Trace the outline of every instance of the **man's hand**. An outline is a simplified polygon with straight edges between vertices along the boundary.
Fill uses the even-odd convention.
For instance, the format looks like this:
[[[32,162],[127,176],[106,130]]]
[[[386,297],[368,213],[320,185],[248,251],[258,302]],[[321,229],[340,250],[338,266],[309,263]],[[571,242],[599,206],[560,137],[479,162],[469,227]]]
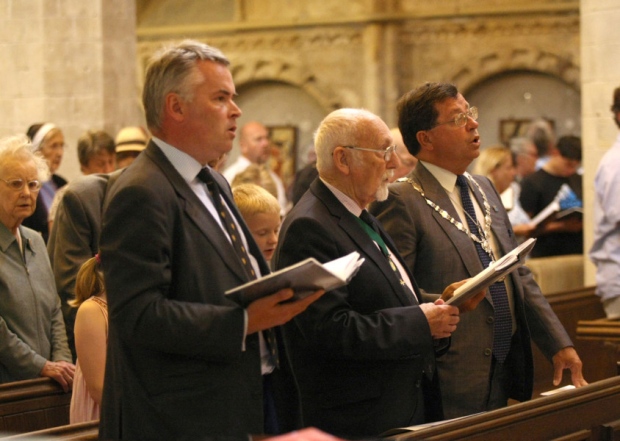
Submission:
[[[453,306],[447,305],[445,303],[441,298],[432,303],[424,303],[419,306],[425,315],[430,328],[432,337],[436,339],[446,338],[450,337],[460,319],[459,316],[459,309]]]
[[[472,310],[476,308],[479,303],[484,299],[487,290],[482,290],[469,299],[458,306],[459,312],[464,313]],[[440,298],[441,300],[446,301],[453,297],[454,291],[470,279],[466,279],[461,281],[457,282],[451,284],[445,289]]]
[[[552,358],[554,369],[554,377],[553,382],[554,386],[558,386],[561,382],[564,369],[570,369],[572,382],[575,387],[581,387],[588,384],[584,378],[582,372],[582,363],[574,347],[565,347],[556,353]]]
[[[41,377],[48,377],[53,379],[59,383],[65,392],[71,391],[75,370],[75,365],[65,361],[52,362],[47,360],[40,374]]]
[[[304,311],[309,305],[322,296],[326,292],[323,290],[319,290],[303,299],[291,302],[285,302],[292,298],[294,294],[293,289],[283,289],[273,294],[266,296],[254,301],[247,307],[248,323],[247,335],[281,325],[289,321],[294,317]]]

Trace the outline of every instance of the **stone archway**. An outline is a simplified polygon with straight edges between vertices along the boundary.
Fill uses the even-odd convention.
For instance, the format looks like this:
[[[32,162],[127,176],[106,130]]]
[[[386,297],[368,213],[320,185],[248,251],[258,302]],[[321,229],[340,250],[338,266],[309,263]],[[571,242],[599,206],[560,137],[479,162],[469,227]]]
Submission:
[[[455,70],[456,73],[452,76],[451,81],[458,85],[459,89],[465,93],[486,80],[506,72],[527,71],[546,74],[559,79],[579,92],[581,86],[580,79],[580,67],[571,60],[560,55],[549,51],[518,47],[514,47],[483,54],[475,58]]]
[[[258,57],[251,58],[246,56],[240,57],[233,56],[231,60],[233,77],[238,88],[249,84],[266,81],[272,81],[285,83],[298,87],[310,95],[322,106],[326,113],[341,107],[343,101],[336,92],[331,89],[328,85],[322,84],[310,70],[294,64],[288,60],[277,58],[266,59]]]

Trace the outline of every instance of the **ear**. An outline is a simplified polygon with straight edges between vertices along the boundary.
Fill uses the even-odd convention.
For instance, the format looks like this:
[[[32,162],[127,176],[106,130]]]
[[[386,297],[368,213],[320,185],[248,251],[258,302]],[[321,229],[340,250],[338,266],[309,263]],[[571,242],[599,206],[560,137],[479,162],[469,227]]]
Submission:
[[[350,167],[348,163],[348,159],[346,149],[340,146],[339,146],[334,149],[333,154],[333,159],[335,168],[342,174],[347,175],[350,173]]]
[[[416,132],[416,138],[419,143],[421,147],[421,150],[433,150],[432,140],[432,136],[430,135],[428,131],[423,130]]]
[[[185,103],[178,94],[174,93],[168,93],[165,98],[164,113],[168,115],[173,119],[179,122],[185,118],[186,114],[186,108]]]

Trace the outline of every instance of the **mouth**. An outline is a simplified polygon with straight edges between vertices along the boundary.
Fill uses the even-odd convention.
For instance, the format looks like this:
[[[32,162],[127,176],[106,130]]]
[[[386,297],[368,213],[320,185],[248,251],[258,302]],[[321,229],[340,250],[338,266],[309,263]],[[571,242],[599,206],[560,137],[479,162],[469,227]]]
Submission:
[[[478,135],[474,136],[474,139],[473,137],[472,143],[478,145],[479,147],[480,143],[480,137],[481,136]]]
[[[237,129],[236,125],[231,127],[228,130],[230,134],[234,137],[236,136],[236,129]]]

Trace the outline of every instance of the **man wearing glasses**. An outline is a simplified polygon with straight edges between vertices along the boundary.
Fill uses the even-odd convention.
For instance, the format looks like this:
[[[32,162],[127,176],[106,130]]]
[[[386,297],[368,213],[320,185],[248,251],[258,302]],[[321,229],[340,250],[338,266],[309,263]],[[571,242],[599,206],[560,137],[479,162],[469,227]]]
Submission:
[[[375,204],[371,209],[395,241],[408,268],[422,287],[432,292],[441,286],[476,275],[485,267],[517,246],[513,230],[498,194],[487,178],[469,175],[465,170],[479,154],[478,110],[470,105],[452,84],[428,83],[405,94],[398,103],[399,127],[408,150],[420,160],[415,169],[390,187],[390,197],[384,202]],[[509,398],[523,401],[531,398],[533,383],[533,366],[530,338],[554,364],[554,386],[561,382],[563,369],[570,369],[574,386],[587,384],[582,375],[582,364],[567,334],[542,294],[528,269],[524,266],[510,276],[491,287],[475,312],[462,316],[458,329],[453,333],[449,351],[437,363],[445,418],[453,418],[506,406]]]
[[[399,161],[389,129],[381,119],[368,111],[357,109],[340,109],[331,113],[322,121],[315,135],[318,177],[287,216],[282,226],[279,244],[273,260],[278,269],[312,257],[324,263],[356,251],[366,260],[348,285],[329,292],[285,326],[285,340],[300,391],[304,423],[345,438],[374,437],[391,428],[414,425],[441,418],[440,401],[436,385],[435,356],[444,352],[459,320],[459,309],[445,304],[438,297],[421,293],[390,238],[365,209],[373,200],[385,200],[388,194],[388,182]],[[485,294],[480,292],[461,312],[474,307]],[[449,296],[457,284],[448,287],[442,297]]]

